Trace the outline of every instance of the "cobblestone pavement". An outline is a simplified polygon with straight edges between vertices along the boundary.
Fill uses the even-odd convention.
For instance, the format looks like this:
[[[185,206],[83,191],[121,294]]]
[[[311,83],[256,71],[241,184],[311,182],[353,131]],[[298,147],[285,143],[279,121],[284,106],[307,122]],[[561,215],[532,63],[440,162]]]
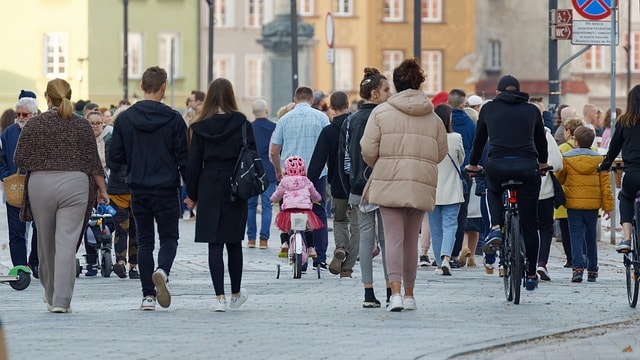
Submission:
[[[194,221],[180,221],[181,240],[170,283],[173,300],[170,308],[149,312],[140,312],[141,291],[139,281],[126,279],[80,276],[76,282],[71,314],[49,314],[41,299],[43,291],[37,279],[24,291],[16,291],[7,286],[0,287],[0,315],[11,360],[31,359],[180,359],[431,359],[634,359],[639,357],[638,310],[628,307],[620,258],[606,241],[599,242],[600,277],[596,283],[571,284],[571,270],[563,268],[562,244],[554,241],[549,265],[552,281],[544,283],[533,293],[523,292],[520,306],[505,301],[500,277],[483,273],[480,256],[475,258],[480,267],[455,269],[451,277],[437,276],[431,267],[419,268],[416,284],[417,311],[390,313],[383,309],[362,309],[363,294],[358,264],[353,279],[343,280],[323,270],[320,280],[311,270],[300,279],[293,279],[286,261],[277,257],[278,234],[273,227],[269,250],[244,249],[243,287],[249,291],[249,299],[239,310],[216,313],[209,311],[214,298],[207,262],[207,246],[193,242]],[[377,256],[374,267],[376,296],[384,301],[385,294],[381,262]],[[11,265],[8,248],[2,246],[0,252],[0,273],[6,273]],[[6,221],[0,222],[0,245],[6,245]],[[283,268],[280,278],[276,278],[277,264]],[[0,206],[0,218],[6,218],[4,206]],[[330,232],[330,253],[333,249],[333,236]]]

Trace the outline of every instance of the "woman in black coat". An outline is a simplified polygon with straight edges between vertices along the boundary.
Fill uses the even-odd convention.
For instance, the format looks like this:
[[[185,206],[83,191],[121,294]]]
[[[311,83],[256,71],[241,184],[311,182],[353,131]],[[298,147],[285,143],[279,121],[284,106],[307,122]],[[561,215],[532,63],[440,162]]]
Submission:
[[[255,142],[249,121],[238,109],[232,85],[227,79],[218,78],[210,84],[201,112],[189,127],[189,156],[186,205],[192,210],[198,204],[196,222],[195,241],[208,243],[208,259],[211,276],[217,299],[210,310],[224,313],[227,304],[224,289],[224,271],[223,248],[226,244],[228,259],[228,266],[232,295],[229,307],[239,308],[247,299],[247,291],[241,288],[241,283],[243,263],[242,246],[247,219],[247,201],[239,199],[231,201],[230,180],[242,146],[242,125],[247,124],[247,137],[249,147],[255,150]]]

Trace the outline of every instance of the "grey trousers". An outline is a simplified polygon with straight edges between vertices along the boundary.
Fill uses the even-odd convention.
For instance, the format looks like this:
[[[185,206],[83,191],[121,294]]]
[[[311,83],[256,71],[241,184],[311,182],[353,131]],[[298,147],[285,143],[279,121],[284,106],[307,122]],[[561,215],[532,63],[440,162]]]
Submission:
[[[373,258],[372,254],[375,248],[376,237],[381,249],[382,262],[385,279],[388,279],[385,255],[385,241],[384,230],[381,216],[379,210],[373,210],[375,211],[365,212],[358,211],[358,217],[360,233],[360,247],[359,252],[362,282],[364,284],[373,284]]]
[[[46,302],[54,307],[69,308],[71,301],[76,275],[75,261],[76,249],[81,233],[86,227],[84,219],[89,193],[89,176],[83,172],[55,171],[32,172],[28,185],[29,199],[35,223],[38,229],[38,239],[39,273],[40,281],[44,288]]]
[[[333,198],[334,218],[333,224],[334,228],[335,249],[342,248],[346,251],[347,255],[342,265],[342,270],[352,270],[359,254],[360,240],[360,233],[358,221],[357,207],[349,205],[347,199],[339,199]]]

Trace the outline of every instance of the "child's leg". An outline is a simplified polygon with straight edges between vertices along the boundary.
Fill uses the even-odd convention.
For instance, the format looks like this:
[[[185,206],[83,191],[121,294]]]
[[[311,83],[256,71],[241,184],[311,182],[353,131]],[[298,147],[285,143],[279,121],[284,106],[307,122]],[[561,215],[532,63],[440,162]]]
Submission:
[[[285,232],[281,232],[280,234],[281,244],[288,244],[289,242],[289,234]]]
[[[304,234],[307,248],[309,248],[314,247],[313,232],[314,231],[305,231]]]
[[[584,211],[585,221],[585,236],[587,259],[587,271],[592,272],[598,272],[597,246],[597,238],[596,234],[597,228],[597,220],[598,210],[588,210]]]

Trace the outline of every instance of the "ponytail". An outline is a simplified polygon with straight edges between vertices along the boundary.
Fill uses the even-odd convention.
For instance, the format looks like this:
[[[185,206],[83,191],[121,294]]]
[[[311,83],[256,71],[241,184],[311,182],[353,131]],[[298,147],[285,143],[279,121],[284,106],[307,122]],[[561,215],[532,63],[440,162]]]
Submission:
[[[67,120],[71,117],[74,111],[73,112],[73,107],[70,100],[66,98],[63,98],[59,107],[58,108],[58,113],[61,118]]]

